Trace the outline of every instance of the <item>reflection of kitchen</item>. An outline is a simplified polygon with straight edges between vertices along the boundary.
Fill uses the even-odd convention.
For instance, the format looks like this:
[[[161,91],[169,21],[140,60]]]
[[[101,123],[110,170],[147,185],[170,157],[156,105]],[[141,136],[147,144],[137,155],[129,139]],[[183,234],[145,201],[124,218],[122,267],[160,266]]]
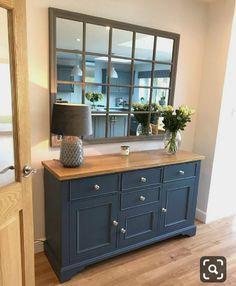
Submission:
[[[108,137],[127,136],[128,115],[121,112],[125,112],[129,110],[129,102],[130,88],[125,86],[131,83],[131,60],[117,59],[119,60],[113,58],[111,62],[110,81],[111,85],[125,85],[123,86],[110,86],[109,106],[109,116]],[[107,86],[100,84],[106,84],[108,79],[108,58],[106,57],[87,56],[86,59],[85,80],[86,84],[85,88],[85,103],[90,104],[93,112],[92,119],[93,117],[93,138],[100,138],[105,137],[106,115],[101,112],[106,112],[107,106]],[[73,55],[58,54],[57,65],[57,72],[58,80],[81,82],[82,78],[82,60],[76,55],[72,58]],[[72,103],[81,103],[82,99],[82,92],[81,85],[75,84],[66,85],[64,84],[58,84],[57,96],[57,100]],[[151,68],[151,63],[135,62],[134,67],[134,85],[150,86]],[[139,88],[134,88],[132,99],[132,103],[149,103],[149,89]],[[89,93],[93,93],[102,94],[97,101],[89,101],[86,96]],[[138,123],[132,117],[131,124],[131,135],[135,135],[135,131]],[[156,101],[160,99],[158,93]],[[90,84],[95,83],[99,85]]]

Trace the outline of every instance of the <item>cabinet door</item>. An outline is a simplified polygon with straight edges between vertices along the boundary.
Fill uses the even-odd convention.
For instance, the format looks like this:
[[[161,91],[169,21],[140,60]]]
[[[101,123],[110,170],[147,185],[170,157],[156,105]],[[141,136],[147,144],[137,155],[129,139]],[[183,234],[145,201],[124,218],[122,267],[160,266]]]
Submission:
[[[91,258],[110,252],[116,248],[116,226],[114,226],[112,222],[117,219],[118,211],[118,196],[116,195],[108,195],[103,197],[99,197],[87,199],[83,199],[71,202],[70,219],[70,261],[73,262],[85,260]]]
[[[92,137],[95,138],[104,138],[105,136],[105,130],[106,120],[106,116],[104,115],[93,115],[92,118],[93,133]]]
[[[189,179],[187,180],[181,180],[169,183],[164,184],[162,196],[162,207],[161,232],[165,232],[174,231],[186,226],[193,224],[193,211],[195,214],[194,201],[194,187],[195,179]]]
[[[120,115],[118,116],[110,116],[110,122],[109,137],[115,137],[126,136],[127,134],[127,117],[125,114],[124,116]]]
[[[149,205],[141,207],[137,207],[131,210],[126,211],[122,212],[119,230],[119,234],[120,238],[119,243],[119,247],[124,247],[129,245],[138,243],[152,238],[157,236],[158,215],[159,211],[159,205],[154,203],[153,205]]]

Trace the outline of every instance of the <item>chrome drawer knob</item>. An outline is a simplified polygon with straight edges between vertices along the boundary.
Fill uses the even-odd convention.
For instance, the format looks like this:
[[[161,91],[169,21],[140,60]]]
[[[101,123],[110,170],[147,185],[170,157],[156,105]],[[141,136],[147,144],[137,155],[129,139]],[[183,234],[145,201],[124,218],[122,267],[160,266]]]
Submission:
[[[166,208],[162,208],[162,212],[165,213],[167,212],[167,209]]]
[[[146,198],[145,197],[141,195],[139,198],[140,201],[144,202]]]
[[[120,230],[122,234],[125,234],[126,233],[126,229],[122,228],[120,229],[122,230]]]
[[[186,174],[185,173],[183,170],[179,170],[179,174],[182,175]]]
[[[111,223],[113,223],[113,226],[117,227],[118,226],[118,222],[115,220]]]
[[[142,178],[140,179],[142,183],[146,183],[147,181],[148,180],[144,177],[140,177]]]
[[[98,191],[100,190],[100,186],[96,184],[95,183],[94,188],[97,192]]]

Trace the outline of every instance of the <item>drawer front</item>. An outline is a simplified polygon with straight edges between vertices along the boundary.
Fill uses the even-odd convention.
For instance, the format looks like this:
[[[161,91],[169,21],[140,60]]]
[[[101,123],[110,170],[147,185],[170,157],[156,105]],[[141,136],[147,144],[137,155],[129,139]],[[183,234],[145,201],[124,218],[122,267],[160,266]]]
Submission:
[[[146,169],[128,172],[122,174],[122,190],[127,190],[133,188],[139,188],[150,185],[159,184],[160,184],[161,180],[161,168],[153,168],[151,169]]]
[[[196,176],[197,164],[198,163],[192,162],[190,163],[179,164],[175,165],[167,166],[164,168],[164,174],[163,181],[166,182],[181,179],[190,178]]]
[[[119,180],[120,176],[117,174],[113,174],[115,175],[109,175],[92,177],[81,179],[76,180],[72,180],[70,183],[70,200],[74,200],[82,198],[91,197],[105,194],[110,193],[118,192],[119,188]]]
[[[138,206],[147,205],[145,204],[155,203],[159,201],[160,199],[160,187],[154,187],[156,188],[151,188],[137,191],[127,192],[122,194],[121,197],[121,209],[123,210]]]

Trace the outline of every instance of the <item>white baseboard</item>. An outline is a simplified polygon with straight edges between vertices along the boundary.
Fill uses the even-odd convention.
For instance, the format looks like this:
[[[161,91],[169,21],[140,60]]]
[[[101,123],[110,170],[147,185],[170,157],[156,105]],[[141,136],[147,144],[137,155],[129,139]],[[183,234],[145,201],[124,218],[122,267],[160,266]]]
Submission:
[[[34,241],[34,250],[35,254],[41,252],[45,251],[44,250],[43,244],[46,239],[44,238],[40,238],[42,239],[38,239]]]
[[[205,223],[206,223],[206,212],[203,211],[197,208],[196,211],[196,216],[195,214],[196,219],[197,219],[202,222]]]

